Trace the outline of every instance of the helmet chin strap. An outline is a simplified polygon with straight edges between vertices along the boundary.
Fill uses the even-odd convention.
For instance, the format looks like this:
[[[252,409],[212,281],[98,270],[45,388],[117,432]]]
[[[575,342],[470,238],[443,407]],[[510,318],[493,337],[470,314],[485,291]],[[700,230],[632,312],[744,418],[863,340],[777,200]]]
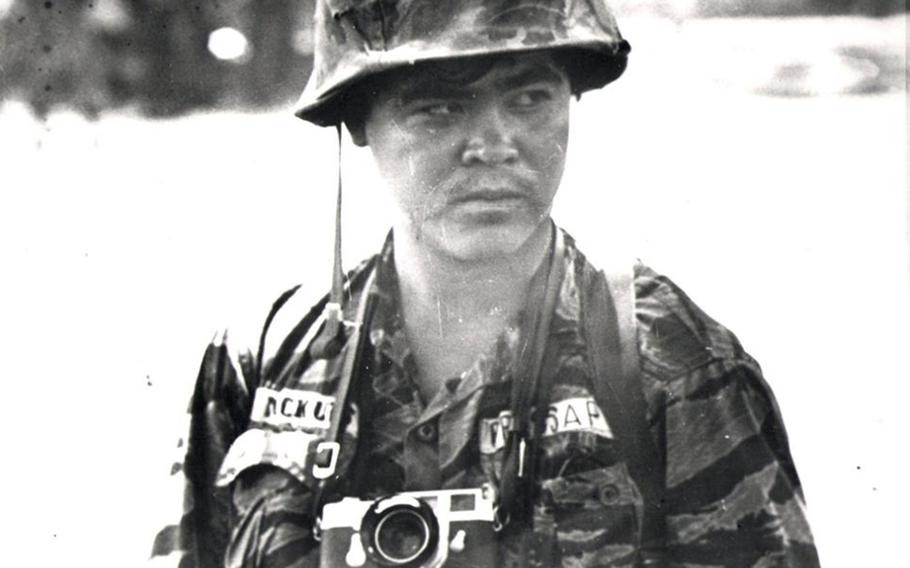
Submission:
[[[345,341],[345,332],[343,322],[344,288],[344,276],[342,264],[341,240],[342,208],[342,127],[340,121],[336,126],[338,145],[338,166],[334,245],[334,254],[332,278],[332,285],[328,302],[323,310],[324,326],[311,344],[310,353],[315,358],[329,359],[337,355]]]

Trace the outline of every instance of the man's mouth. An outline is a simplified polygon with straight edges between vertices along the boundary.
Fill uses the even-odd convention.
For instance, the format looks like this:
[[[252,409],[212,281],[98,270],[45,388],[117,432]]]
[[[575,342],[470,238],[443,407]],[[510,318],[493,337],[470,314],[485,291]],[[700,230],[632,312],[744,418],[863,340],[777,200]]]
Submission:
[[[521,199],[525,199],[525,193],[511,189],[504,188],[502,189],[482,189],[468,192],[453,199],[452,202],[456,204],[472,202],[489,202],[491,203]]]

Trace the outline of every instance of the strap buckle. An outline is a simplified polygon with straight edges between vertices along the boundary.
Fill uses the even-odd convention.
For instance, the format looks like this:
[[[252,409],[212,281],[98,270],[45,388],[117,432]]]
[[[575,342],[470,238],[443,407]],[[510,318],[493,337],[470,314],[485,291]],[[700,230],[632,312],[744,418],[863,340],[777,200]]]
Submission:
[[[321,512],[316,516],[312,528],[312,536],[316,542],[321,542],[322,536],[322,517]]]
[[[511,519],[511,513],[506,513],[505,518],[503,518],[501,514],[502,510],[498,503],[494,508],[493,514],[493,518],[492,527],[495,533],[499,533],[510,523]]]
[[[525,436],[519,436],[518,461],[518,470],[517,475],[519,479],[524,479],[526,476],[526,470],[525,466],[527,450],[527,446]]]

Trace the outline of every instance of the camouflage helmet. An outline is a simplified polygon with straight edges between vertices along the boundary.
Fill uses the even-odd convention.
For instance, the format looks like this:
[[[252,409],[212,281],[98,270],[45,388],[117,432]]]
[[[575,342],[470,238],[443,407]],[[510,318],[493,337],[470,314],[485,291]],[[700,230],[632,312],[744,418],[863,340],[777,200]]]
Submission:
[[[625,68],[629,45],[621,36],[614,17],[602,0],[317,0],[314,22],[314,69],[295,110],[298,117],[322,126],[339,123],[343,118],[343,94],[353,85],[365,78],[384,71],[423,61],[544,49],[575,49],[572,60],[583,63],[583,71],[573,76],[573,90],[578,93],[602,87],[620,76]]]

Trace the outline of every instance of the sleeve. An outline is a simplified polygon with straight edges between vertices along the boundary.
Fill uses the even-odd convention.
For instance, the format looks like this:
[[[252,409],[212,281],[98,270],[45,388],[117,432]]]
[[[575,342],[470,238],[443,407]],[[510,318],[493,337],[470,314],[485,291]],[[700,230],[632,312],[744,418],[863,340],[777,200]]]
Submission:
[[[240,475],[234,484],[234,502],[238,510],[236,526],[228,546],[224,564],[226,568],[293,568],[316,567],[319,562],[319,544],[313,536],[313,520],[310,513],[312,506],[312,493],[299,481],[281,468],[270,466],[261,466],[246,471]]]
[[[735,335],[704,313],[674,282],[643,265],[636,266],[636,305],[642,370],[652,426],[665,451],[666,478],[665,491],[668,565],[697,567],[817,567],[819,563],[807,518],[804,498],[777,403],[756,362],[745,351]]]
[[[227,333],[217,335],[205,349],[188,410],[188,425],[186,435],[177,442],[180,455],[171,468],[169,483],[174,490],[182,493],[182,506],[178,519],[160,530],[154,539],[150,565],[155,566],[173,566],[181,568],[214,568],[222,566],[223,551],[228,543],[233,506],[228,489],[216,486],[216,478],[225,455],[233,441],[246,427],[250,409],[250,397],[255,381],[255,367],[252,354],[248,352],[232,353],[227,344]]]
[[[777,405],[756,364],[748,358],[724,358],[712,360],[688,372],[668,385],[669,395],[665,416],[667,460],[668,550],[671,566],[756,566],[817,567],[819,563],[807,519],[801,486],[790,453],[786,434]]]

